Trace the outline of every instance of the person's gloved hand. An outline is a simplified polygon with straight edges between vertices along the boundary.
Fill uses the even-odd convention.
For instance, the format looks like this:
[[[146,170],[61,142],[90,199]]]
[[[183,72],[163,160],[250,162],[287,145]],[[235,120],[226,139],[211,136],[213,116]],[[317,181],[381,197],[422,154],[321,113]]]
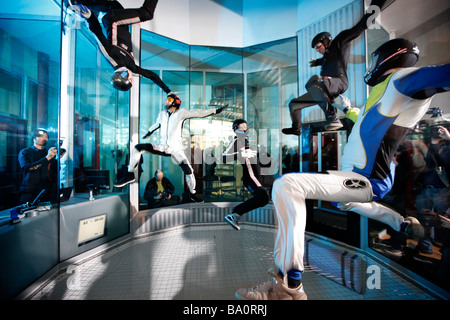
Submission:
[[[339,96],[335,98],[332,104],[332,106],[338,109],[343,111],[344,113],[348,112],[351,108],[351,103],[348,98],[342,95],[339,95]]]
[[[216,110],[215,114],[219,114],[226,108],[227,108],[229,104],[226,104],[226,105],[216,108]]]
[[[257,152],[253,150],[249,149],[246,149],[241,151],[241,156],[244,158],[252,158],[256,156],[257,154]]]
[[[82,17],[86,19],[90,18],[91,14],[91,12],[89,8],[81,4],[74,4],[69,7],[69,9],[70,9],[81,16]]]
[[[149,138],[152,133],[150,132],[146,132],[148,133],[141,138],[145,139],[148,138],[148,136]]]

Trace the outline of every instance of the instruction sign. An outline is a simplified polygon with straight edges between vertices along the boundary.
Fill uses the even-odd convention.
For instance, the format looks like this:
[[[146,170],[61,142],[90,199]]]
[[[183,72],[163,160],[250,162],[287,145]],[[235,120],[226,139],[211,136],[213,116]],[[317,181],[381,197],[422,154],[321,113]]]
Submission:
[[[80,245],[98,238],[103,236],[105,232],[105,228],[106,214],[102,214],[91,218],[83,219],[79,221],[78,238],[78,245]]]

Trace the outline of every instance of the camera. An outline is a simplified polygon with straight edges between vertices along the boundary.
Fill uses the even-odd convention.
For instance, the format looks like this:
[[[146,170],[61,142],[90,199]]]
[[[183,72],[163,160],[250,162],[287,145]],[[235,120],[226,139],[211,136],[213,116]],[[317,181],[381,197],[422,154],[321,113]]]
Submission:
[[[63,157],[66,152],[66,149],[60,147],[63,145],[63,140],[59,140],[59,153],[59,157]],[[58,149],[58,146],[56,146],[57,147]]]

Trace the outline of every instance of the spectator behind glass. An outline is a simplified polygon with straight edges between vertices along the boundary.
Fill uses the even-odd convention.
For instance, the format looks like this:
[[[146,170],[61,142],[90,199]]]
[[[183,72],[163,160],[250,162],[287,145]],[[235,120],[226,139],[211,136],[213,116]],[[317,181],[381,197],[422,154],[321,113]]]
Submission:
[[[40,128],[33,131],[32,136],[33,142],[33,146],[22,149],[19,153],[18,160],[23,173],[23,179],[20,189],[21,195],[20,200],[20,204],[34,201],[41,191],[45,189],[46,191],[39,200],[42,201],[49,201],[56,200],[57,185],[56,172],[57,165],[56,156],[58,152],[57,147],[51,147],[48,151],[45,147],[49,138],[48,132],[44,129]]]
[[[179,204],[180,202],[180,198],[173,195],[175,188],[168,178],[164,177],[164,174],[162,170],[159,169],[155,171],[154,177],[147,184],[144,193],[144,197],[148,202],[149,208],[155,208],[172,205]]]
[[[442,126],[436,126],[431,128],[430,133],[431,142],[426,155],[426,166],[423,172],[423,182],[422,189],[416,200],[416,204],[419,220],[424,227],[425,231],[425,237],[419,242],[418,247],[420,253],[427,254],[432,254],[432,242],[434,239],[434,226],[431,222],[432,218],[428,213],[431,209],[437,212],[445,212],[450,205],[449,193],[450,167],[450,134],[446,127]]]

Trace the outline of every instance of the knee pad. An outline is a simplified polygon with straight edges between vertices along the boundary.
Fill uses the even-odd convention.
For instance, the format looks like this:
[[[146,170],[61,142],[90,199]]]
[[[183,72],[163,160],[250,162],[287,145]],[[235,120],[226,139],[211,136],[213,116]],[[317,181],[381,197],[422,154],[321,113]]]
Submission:
[[[150,144],[136,144],[135,147],[136,150],[140,152],[144,151],[151,152],[153,151],[153,146]]]

